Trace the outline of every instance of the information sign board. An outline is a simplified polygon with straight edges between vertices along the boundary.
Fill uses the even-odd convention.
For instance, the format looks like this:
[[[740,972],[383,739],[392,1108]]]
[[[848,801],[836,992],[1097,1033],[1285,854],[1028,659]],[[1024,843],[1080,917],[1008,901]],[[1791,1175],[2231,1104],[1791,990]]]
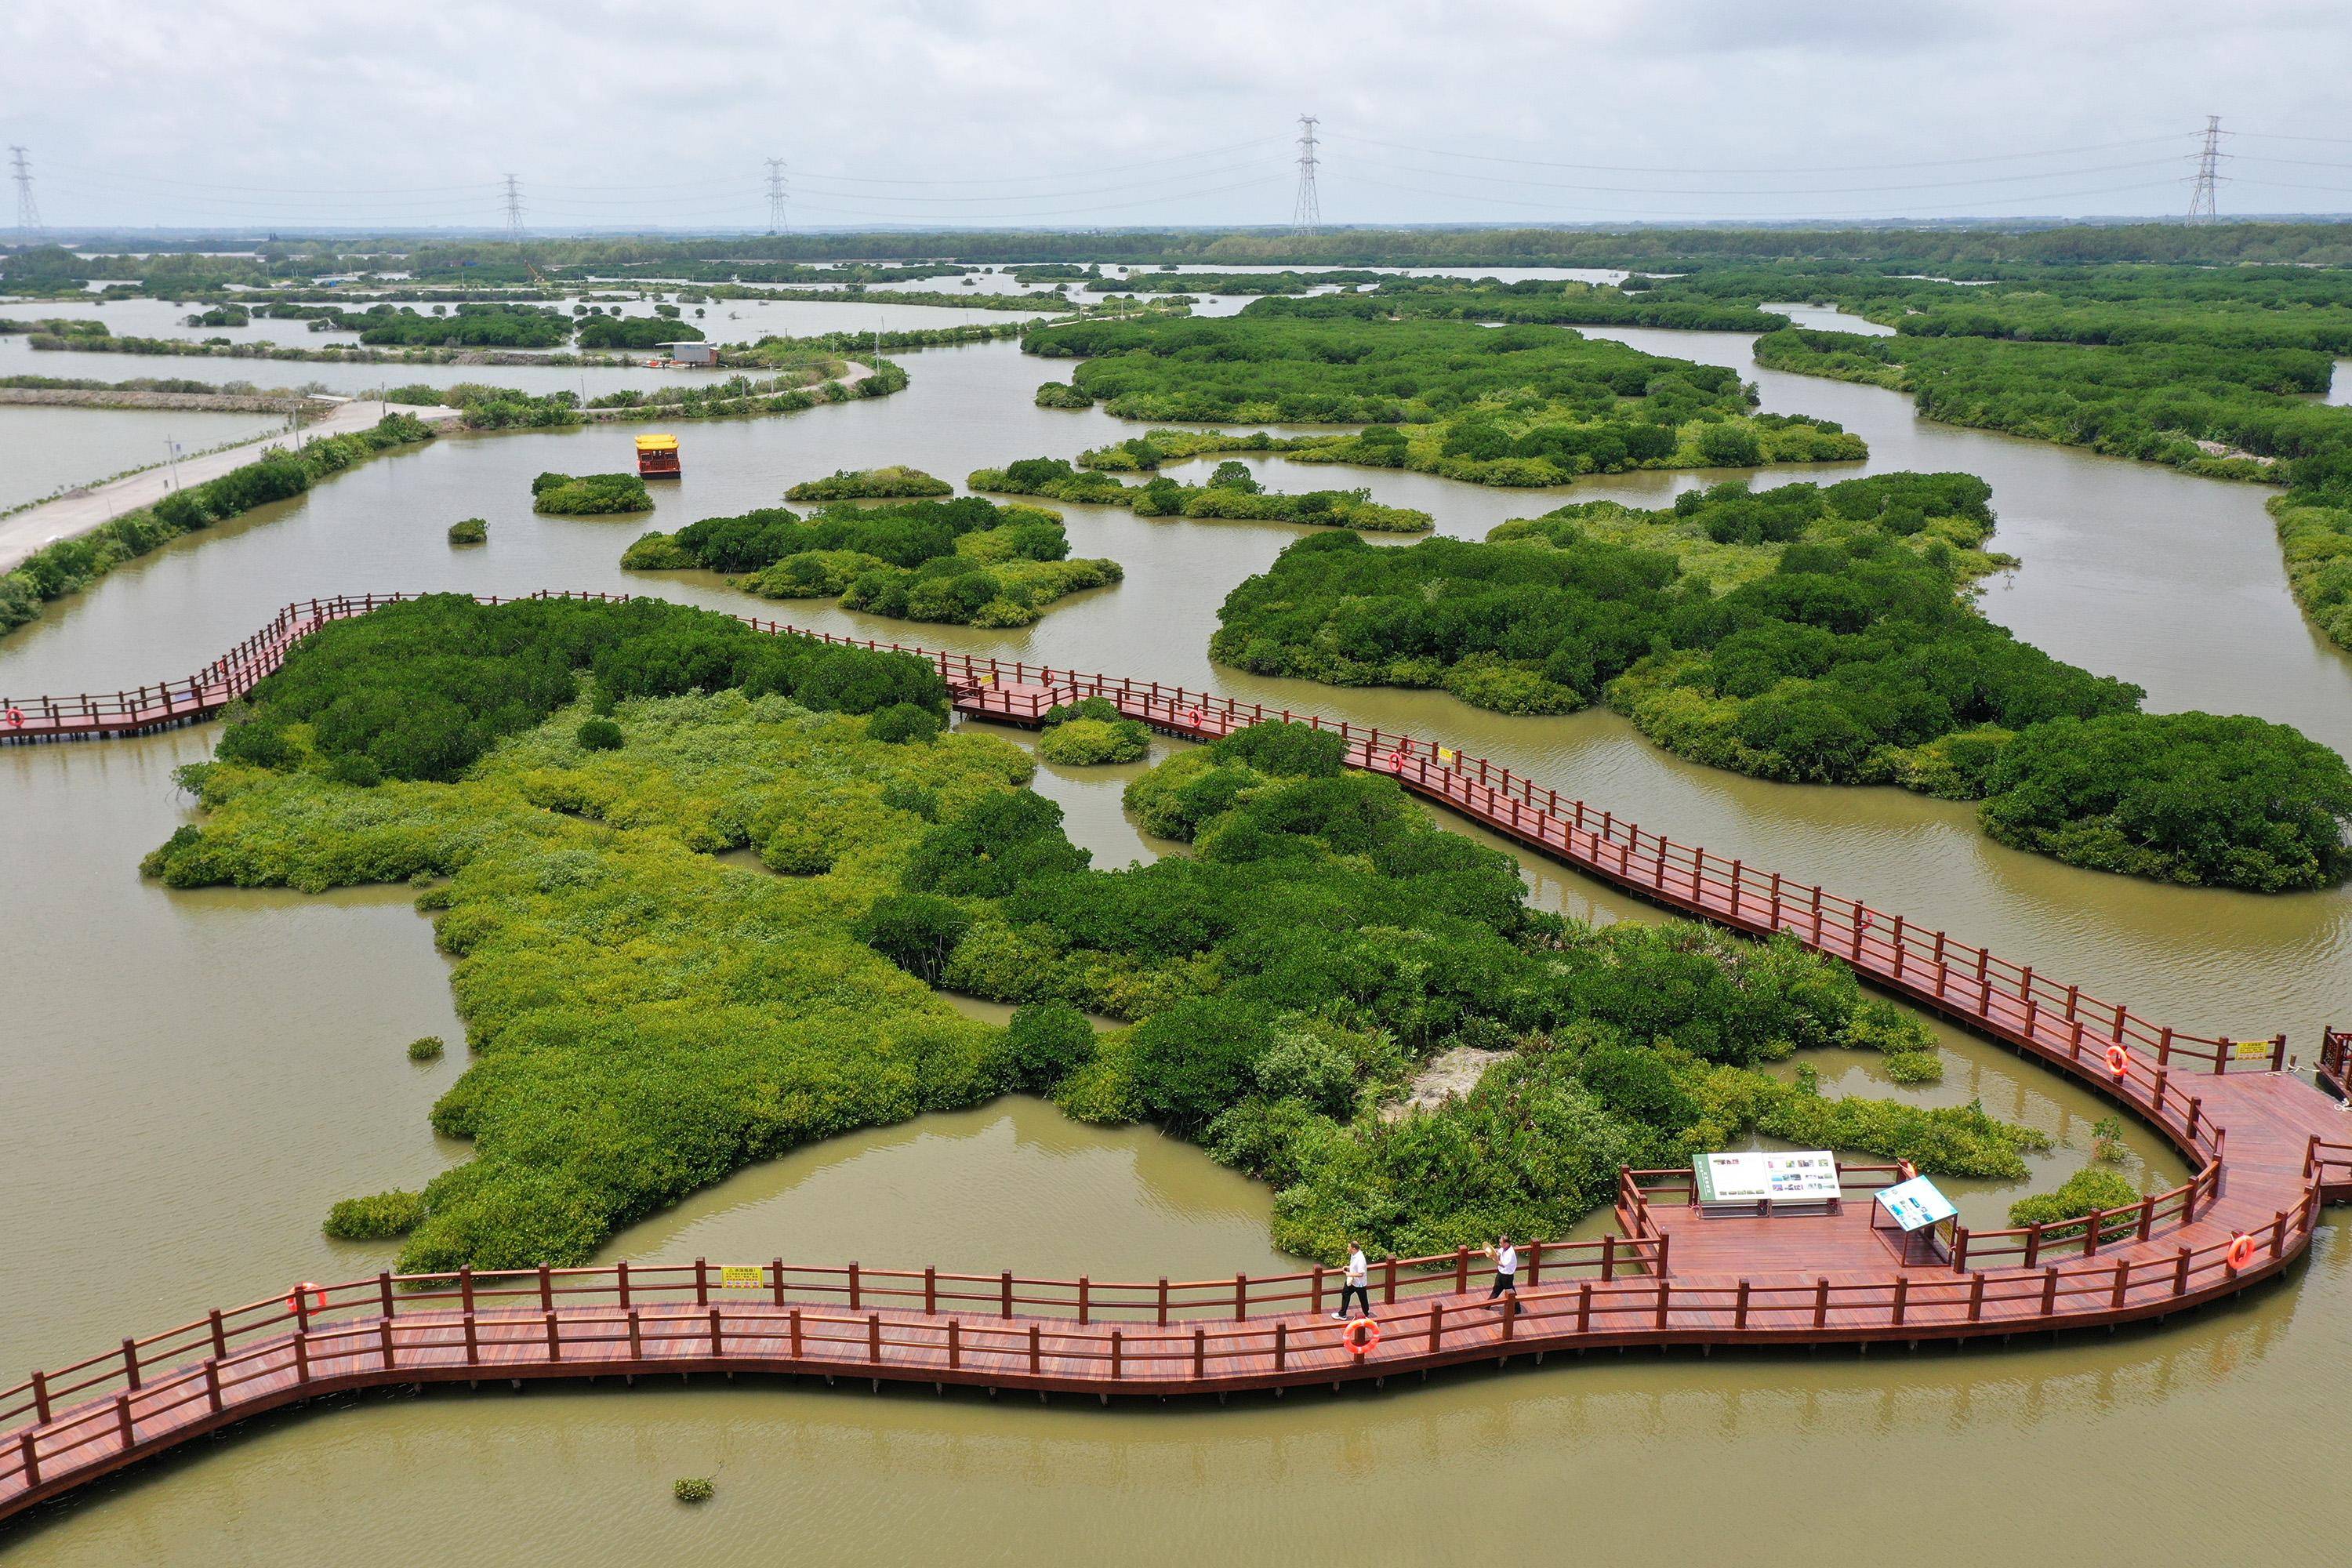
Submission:
[[[1958,1215],[1954,1205],[1924,1175],[1879,1191],[1875,1200],[1906,1234],[1934,1226]]]
[[[1761,1201],[1810,1202],[1835,1201],[1841,1194],[1835,1155],[1828,1151],[1770,1151],[1706,1154],[1693,1166],[1698,1205]]]

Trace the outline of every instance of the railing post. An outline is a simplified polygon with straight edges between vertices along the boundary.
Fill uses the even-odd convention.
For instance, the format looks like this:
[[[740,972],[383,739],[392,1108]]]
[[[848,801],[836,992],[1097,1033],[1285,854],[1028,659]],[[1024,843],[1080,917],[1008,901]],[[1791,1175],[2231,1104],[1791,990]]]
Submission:
[[[1001,1316],[1008,1321],[1013,1314],[1013,1279],[1010,1269],[1002,1272],[1000,1278],[1001,1305]]]
[[[131,1390],[135,1391],[141,1387],[140,1363],[135,1339],[125,1337],[121,1342],[121,1352],[127,1385]]]
[[[1247,1321],[1247,1276],[1244,1273],[1237,1273],[1235,1277],[1234,1294],[1234,1318],[1236,1321]]]
[[[463,1265],[458,1271],[462,1310],[469,1318],[475,1310],[475,1290],[471,1265]]]
[[[1392,1255],[1386,1259],[1383,1297],[1383,1305],[1393,1305],[1397,1299],[1398,1264],[1396,1258]]]
[[[1908,1276],[1897,1275],[1895,1279],[1892,1310],[1892,1324],[1899,1328],[1905,1324],[1907,1301]]]
[[[1274,1356],[1274,1367],[1276,1372],[1285,1371],[1286,1363],[1286,1354],[1287,1325],[1286,1321],[1278,1319],[1275,1326]]]
[[[51,1418],[51,1409],[46,1373],[37,1370],[29,1375],[37,1424],[47,1424]],[[214,1315],[216,1321],[218,1316],[216,1311]]]
[[[1604,1282],[1613,1279],[1615,1270],[1616,1237],[1614,1233],[1603,1235],[1602,1245],[1601,1278]]]
[[[867,1342],[869,1363],[877,1364],[881,1362],[881,1320],[878,1312],[869,1312],[867,1319]]]
[[[1205,1378],[1205,1331],[1197,1325],[1193,1328],[1192,1339],[1193,1375],[1196,1382]]]
[[[1041,1367],[1041,1333],[1039,1325],[1034,1322],[1029,1325],[1027,1337],[1028,1368],[1032,1374],[1039,1373]]]
[[[1825,1327],[1830,1296],[1830,1284],[1826,1277],[1817,1277],[1812,1326],[1817,1330]]]
[[[1123,1378],[1123,1334],[1121,1329],[1112,1328],[1109,1338],[1110,1351],[1110,1378],[1116,1383]]]
[[[856,1310],[860,1303],[860,1265],[852,1260],[847,1266],[847,1304],[850,1310]]]
[[[463,1330],[466,1362],[468,1366],[478,1364],[479,1352],[477,1320],[474,1312],[469,1307],[463,1314]],[[632,1322],[634,1330],[635,1314],[632,1310]]]
[[[114,1405],[121,1447],[126,1453],[135,1446],[135,1429],[129,1394],[125,1392],[116,1394]]]
[[[924,1271],[924,1312],[928,1315],[935,1315],[937,1296],[936,1266],[926,1265]]]
[[[1968,1310],[1968,1321],[1974,1323],[1981,1321],[1985,1290],[1985,1276],[1979,1272],[1971,1276]]]
[[[561,1346],[559,1319],[552,1308],[542,1310],[542,1316],[545,1339],[551,1362],[561,1362]]]
[[[2045,1266],[2044,1272],[2041,1310],[2043,1317],[2054,1315],[2059,1275],[2058,1265],[2053,1264]]]
[[[710,1352],[714,1359],[723,1359],[723,1348],[721,1324],[721,1310],[714,1305],[709,1309],[708,1313]]]
[[[2192,1258],[2192,1250],[2188,1245],[2182,1245],[2177,1249],[2173,1293],[2175,1297],[2185,1295],[2189,1288]]]
[[[1080,1326],[1087,1326],[1090,1319],[1090,1278],[1082,1274],[1078,1279],[1076,1294],[1077,1320]]]
[[[551,1310],[553,1306],[551,1279],[551,1267],[542,1263],[538,1269],[538,1279],[541,1310]]]
[[[697,1306],[704,1307],[709,1305],[709,1273],[707,1260],[701,1257],[697,1257],[694,1266],[694,1278]],[[542,1268],[542,1276],[546,1270]]]

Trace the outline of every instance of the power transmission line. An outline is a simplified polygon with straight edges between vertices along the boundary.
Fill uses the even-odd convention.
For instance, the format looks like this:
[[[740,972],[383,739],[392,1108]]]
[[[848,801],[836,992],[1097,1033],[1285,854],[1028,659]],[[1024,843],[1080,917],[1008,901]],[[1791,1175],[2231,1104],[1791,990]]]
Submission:
[[[520,237],[522,230],[523,207],[520,193],[518,177],[510,173],[504,175],[504,208],[509,234]]]
[[[42,225],[34,195],[33,181],[27,160],[27,151],[23,145],[12,145],[9,149],[12,157],[13,175],[17,195],[16,226],[20,234],[28,235],[41,228]]]
[[[768,233],[772,236],[783,232],[788,227],[786,213],[787,191],[784,160],[772,157],[765,160],[767,170],[767,194],[769,212]]]
[[[1302,113],[1298,118],[1300,132],[1297,141],[1298,179],[1294,208],[1293,227],[1299,232],[1313,233],[1319,229],[1319,206],[1316,174],[1318,163],[1316,128],[1318,117]]]
[[[1810,165],[1783,163],[1764,167],[1710,167],[1682,165],[1610,165],[1519,158],[1413,145],[1355,135],[1345,132],[1330,133],[1331,139],[1434,157],[1590,173],[1703,175],[1787,174],[1854,173],[1995,163],[2062,156],[2160,143],[2178,144],[2196,132],[2187,132],[2071,147],[1947,159],[1889,163]]]
[[[2189,221],[2209,221],[2217,218],[2216,194],[2220,152],[2220,116],[2209,114],[2203,134],[2197,174],[2188,215]]]

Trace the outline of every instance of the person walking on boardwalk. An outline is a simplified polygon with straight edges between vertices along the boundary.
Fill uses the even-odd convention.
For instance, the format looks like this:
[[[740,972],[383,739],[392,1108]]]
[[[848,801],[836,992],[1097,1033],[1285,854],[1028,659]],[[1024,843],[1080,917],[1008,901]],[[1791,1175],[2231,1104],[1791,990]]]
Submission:
[[[1370,1317],[1368,1285],[1369,1272],[1367,1258],[1360,1244],[1351,1239],[1347,1244],[1347,1254],[1339,1308],[1330,1315],[1334,1321],[1345,1318],[1351,1297],[1356,1301],[1362,1317]]]
[[[1517,1250],[1507,1235],[1503,1235],[1486,1251],[1496,1262],[1496,1279],[1488,1298],[1490,1305],[1498,1299],[1509,1295],[1515,1298],[1518,1258]]]

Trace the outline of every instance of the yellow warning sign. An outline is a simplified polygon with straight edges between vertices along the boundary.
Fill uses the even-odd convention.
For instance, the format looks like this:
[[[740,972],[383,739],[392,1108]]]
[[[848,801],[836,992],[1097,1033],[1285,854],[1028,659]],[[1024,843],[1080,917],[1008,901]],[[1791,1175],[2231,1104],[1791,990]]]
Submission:
[[[1441,746],[1437,750],[1437,757],[1441,763],[1453,763],[1458,759],[1458,753],[1454,749]]]
[[[764,1271],[761,1266],[721,1266],[719,1284],[724,1288],[759,1289],[764,1283]]]

